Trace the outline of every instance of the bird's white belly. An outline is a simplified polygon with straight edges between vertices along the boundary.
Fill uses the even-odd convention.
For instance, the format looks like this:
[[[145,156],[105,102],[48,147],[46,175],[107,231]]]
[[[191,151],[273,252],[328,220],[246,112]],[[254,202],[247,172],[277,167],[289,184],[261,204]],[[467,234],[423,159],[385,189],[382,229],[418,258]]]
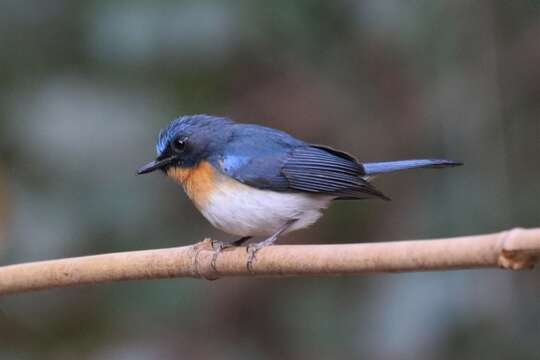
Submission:
[[[198,208],[213,226],[230,234],[241,236],[270,236],[279,230],[292,219],[297,220],[285,233],[304,228],[314,224],[322,215],[321,210],[326,209],[333,197],[320,195],[313,195],[298,193],[284,193],[257,189],[232,180],[225,180],[215,187],[209,196],[205,206]]]

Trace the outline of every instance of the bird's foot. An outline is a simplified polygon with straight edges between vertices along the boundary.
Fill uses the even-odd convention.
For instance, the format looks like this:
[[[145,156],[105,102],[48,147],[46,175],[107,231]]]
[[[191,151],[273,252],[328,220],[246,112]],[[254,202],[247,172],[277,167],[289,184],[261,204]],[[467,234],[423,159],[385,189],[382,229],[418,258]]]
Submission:
[[[246,266],[249,273],[253,273],[253,264],[256,258],[256,254],[260,249],[260,247],[256,246],[259,244],[250,244],[251,245],[248,245],[246,251],[247,249],[248,256]]]
[[[213,258],[212,256],[211,266],[214,271],[217,272],[217,260],[219,256],[225,249],[232,248],[240,246],[250,239],[252,238],[250,237],[244,237],[242,238],[237,240],[232,242],[233,243],[226,243],[222,241],[216,240],[212,240],[212,247],[214,251]]]
[[[217,265],[216,267],[218,256],[222,253],[225,248],[232,246],[221,241],[217,240],[212,240],[212,247],[214,251],[213,256],[211,262],[211,266],[214,272],[217,272]]]
[[[258,243],[250,244],[247,247],[248,256],[247,260],[247,264],[246,264],[248,272],[253,273],[253,266],[256,259],[256,256],[257,252],[266,247],[271,245],[275,242],[276,238],[272,237],[268,239]]]
[[[273,244],[277,241],[278,237],[293,225],[298,219],[291,219],[286,223],[275,233],[270,237],[264,241],[248,245],[247,248],[248,256],[246,265],[249,273],[253,273],[253,266],[256,259],[256,253],[262,249]]]

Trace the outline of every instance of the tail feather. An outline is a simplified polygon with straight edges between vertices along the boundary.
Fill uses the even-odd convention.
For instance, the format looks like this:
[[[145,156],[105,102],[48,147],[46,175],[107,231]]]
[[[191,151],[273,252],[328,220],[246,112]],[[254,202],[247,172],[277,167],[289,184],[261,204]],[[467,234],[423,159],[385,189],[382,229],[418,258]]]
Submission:
[[[453,167],[463,165],[462,163],[443,159],[415,159],[413,160],[391,161],[385,162],[363,163],[364,172],[367,176],[412,169],[421,168],[440,168]]]

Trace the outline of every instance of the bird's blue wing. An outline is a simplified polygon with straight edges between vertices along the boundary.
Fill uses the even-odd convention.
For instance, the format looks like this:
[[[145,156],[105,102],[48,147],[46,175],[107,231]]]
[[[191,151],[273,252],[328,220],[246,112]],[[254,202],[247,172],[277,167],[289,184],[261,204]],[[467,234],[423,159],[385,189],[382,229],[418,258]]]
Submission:
[[[257,188],[283,192],[289,191],[289,184],[287,179],[280,171],[283,165],[282,158],[272,156],[248,157],[234,156],[225,156],[222,163],[222,170],[229,176],[240,182]]]
[[[240,182],[257,188],[283,192],[301,192],[327,195],[342,199],[359,199],[371,197],[387,198],[363,178],[364,172],[362,165],[348,154],[327,147],[306,144],[282,132],[262,134],[258,130],[246,136],[246,130],[242,129],[242,135],[237,141],[233,138],[224,151],[219,162],[219,166],[224,173]]]
[[[229,176],[243,183],[257,188],[278,191],[290,191],[287,178],[280,172],[293,149],[304,144],[304,143],[283,132],[255,125],[237,124],[232,135],[222,153],[218,163],[221,170]]]
[[[351,156],[343,152],[327,147],[315,145],[309,145],[294,149],[283,166],[281,172],[287,179],[289,188],[299,191],[332,195],[342,199],[359,199],[373,197],[388,198],[362,177],[365,175],[363,166]]]

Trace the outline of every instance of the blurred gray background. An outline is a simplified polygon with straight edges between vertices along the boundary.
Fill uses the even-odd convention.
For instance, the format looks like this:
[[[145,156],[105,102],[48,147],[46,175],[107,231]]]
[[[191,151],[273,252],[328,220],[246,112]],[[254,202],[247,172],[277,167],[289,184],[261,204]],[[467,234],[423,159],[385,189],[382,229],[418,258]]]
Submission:
[[[466,167],[442,171],[422,171],[384,177],[376,183],[393,201],[336,202],[316,226],[282,239],[290,243],[340,243],[442,237],[494,232],[516,226],[539,226],[540,166],[540,1],[400,1],[396,0],[330,1],[136,1],[0,0],[0,264],[111,252],[188,245],[208,236],[232,239],[212,228],[187,200],[180,188],[160,175],[135,177],[135,168],[154,158],[154,143],[159,129],[180,114],[208,113],[280,128],[310,142],[328,144],[352,153],[362,160],[389,160],[419,157],[444,157],[465,162]],[[264,280],[228,279],[215,282],[184,280],[120,283],[0,298],[0,359],[276,359],[366,358],[371,359],[540,359],[540,279],[538,271],[519,273],[485,270],[415,274],[373,275],[352,278]]]

